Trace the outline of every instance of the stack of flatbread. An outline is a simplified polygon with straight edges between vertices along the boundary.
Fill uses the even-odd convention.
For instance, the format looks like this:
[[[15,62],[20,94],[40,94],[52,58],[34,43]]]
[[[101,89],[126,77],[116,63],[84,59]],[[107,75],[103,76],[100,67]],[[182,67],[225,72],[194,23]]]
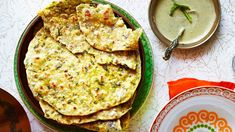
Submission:
[[[136,91],[141,78],[141,62],[138,47],[138,41],[142,31],[141,29],[132,30],[126,27],[122,18],[116,17],[110,5],[96,4],[92,4],[87,0],[65,0],[54,2],[38,13],[43,19],[44,25],[37,33],[30,43],[24,62],[26,70],[29,86],[33,94],[38,101],[46,118],[54,120],[61,124],[70,125],[77,125],[83,128],[95,131],[124,131],[128,128],[130,116],[129,112],[133,103]]]

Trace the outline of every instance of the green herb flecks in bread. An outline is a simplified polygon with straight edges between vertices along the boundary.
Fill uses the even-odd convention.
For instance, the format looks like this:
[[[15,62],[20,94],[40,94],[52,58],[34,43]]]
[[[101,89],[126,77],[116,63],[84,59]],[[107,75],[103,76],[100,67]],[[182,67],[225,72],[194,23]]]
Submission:
[[[131,106],[133,102],[135,96],[134,96],[127,102],[122,104],[111,108],[106,110],[102,110],[90,115],[84,116],[67,116],[63,115],[58,112],[51,106],[46,102],[42,100],[39,101],[39,103],[43,111],[46,118],[55,120],[56,121],[59,123],[69,125],[74,124],[74,125],[87,123],[92,122],[99,120],[112,120],[121,118],[124,115],[128,113],[131,108]]]
[[[138,56],[137,60],[138,64],[136,70],[132,70],[128,68],[111,65],[102,65],[95,63],[95,57],[87,53],[76,55],[76,56],[67,50],[67,49],[47,35],[47,34],[43,29],[37,33],[37,34],[31,42],[24,62],[26,70],[28,82],[31,90],[33,92],[34,96],[45,101],[63,115],[74,116],[82,116],[91,114],[101,110],[107,109],[126,102],[133,96],[141,78],[141,70],[140,57]]]
[[[115,17],[112,9],[110,5],[104,5],[100,4],[99,3],[97,7],[90,6],[89,4],[81,4],[76,7],[78,17],[80,18],[79,24],[82,31],[84,33],[89,44],[93,47],[100,50],[109,52],[120,51],[138,50],[138,41],[142,33],[142,29],[137,29],[133,31],[129,28],[127,28],[122,19],[123,18],[119,18]]]
[[[82,25],[79,25],[79,21],[81,21],[81,15],[76,13],[76,7],[79,3],[80,2],[75,2],[72,0],[70,5],[68,1],[55,2],[50,5],[45,9],[39,12],[38,14],[42,17],[44,24],[45,29],[49,30],[52,37],[59,42],[65,45],[68,50],[75,54],[80,53],[88,52],[90,54],[94,55],[96,59],[95,59],[97,63],[102,64],[108,64],[121,65],[126,66],[132,69],[136,69],[137,63],[137,52],[135,51],[130,51],[117,52],[109,53],[104,51],[98,50],[94,48],[88,44],[87,39],[90,40],[90,38],[86,38],[86,36],[84,32],[80,29]],[[116,16],[112,18],[117,20]],[[108,31],[111,28],[107,28]],[[92,31],[89,32],[92,33]]]

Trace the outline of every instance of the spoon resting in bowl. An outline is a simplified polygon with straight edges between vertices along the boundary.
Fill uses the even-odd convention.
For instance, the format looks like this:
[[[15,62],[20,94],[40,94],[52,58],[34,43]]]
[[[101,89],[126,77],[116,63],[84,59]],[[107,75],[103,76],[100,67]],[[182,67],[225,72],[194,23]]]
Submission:
[[[165,54],[163,58],[163,59],[167,61],[168,60],[169,60],[173,51],[179,44],[179,40],[180,38],[183,34],[185,30],[185,28],[182,28],[176,38],[176,39],[173,40],[168,48],[166,49]]]

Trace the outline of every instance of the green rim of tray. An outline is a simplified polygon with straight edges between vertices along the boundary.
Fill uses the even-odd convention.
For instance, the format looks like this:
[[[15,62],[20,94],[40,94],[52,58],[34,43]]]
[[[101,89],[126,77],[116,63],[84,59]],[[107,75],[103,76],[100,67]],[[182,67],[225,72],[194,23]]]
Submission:
[[[151,46],[146,34],[144,33],[140,36],[140,40],[143,46],[144,55],[144,59],[141,61],[144,61],[143,66],[144,64],[145,69],[143,69],[144,74],[142,76],[142,82],[139,87],[137,95],[131,109],[131,117],[133,117],[141,107],[147,99],[148,96],[152,86],[153,80],[153,58]],[[27,26],[27,27],[22,34],[17,46],[16,49],[14,60],[14,75],[16,84],[19,94],[21,97],[24,103],[31,113],[41,122],[45,125],[53,129],[61,131],[82,131],[80,132],[87,131],[87,130],[80,128],[76,127],[70,127],[68,128],[63,125],[58,125],[58,123],[50,122],[44,117],[43,117],[36,111],[34,109],[30,104],[29,100],[28,99],[25,95],[22,90],[23,88],[20,83],[19,78],[18,69],[17,69],[19,62],[18,57],[20,44],[22,43],[22,39],[25,35],[27,30],[28,30],[29,26]],[[135,19],[129,14],[125,11],[119,7],[109,2],[107,2],[103,0],[92,0],[95,2],[103,4],[110,4],[113,9],[117,11],[121,14],[125,16],[135,28],[141,28],[141,27]]]

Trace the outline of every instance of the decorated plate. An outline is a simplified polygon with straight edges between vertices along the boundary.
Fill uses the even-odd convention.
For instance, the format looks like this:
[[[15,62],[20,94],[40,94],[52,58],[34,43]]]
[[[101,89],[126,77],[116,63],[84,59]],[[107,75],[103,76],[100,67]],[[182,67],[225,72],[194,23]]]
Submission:
[[[150,131],[153,132],[231,132],[235,131],[235,92],[221,87],[201,87],[199,88],[191,89],[177,96],[170,101],[161,111],[158,115],[153,124]]]
[[[14,74],[17,87],[20,95],[23,101],[27,107],[40,122],[51,128],[56,130],[67,131],[86,131],[74,125],[68,125],[70,126],[58,124],[57,122],[45,118],[37,100],[33,96],[28,85],[25,67],[23,63],[30,42],[34,36],[37,31],[42,27],[43,23],[42,19],[38,16],[36,16],[27,27],[23,33],[19,41],[18,45],[16,49],[14,61]],[[144,32],[140,38],[139,44],[142,64],[142,77],[139,85],[137,89],[137,95],[131,109],[131,116],[133,117],[136,113],[141,107],[144,103],[150,91],[152,85],[153,75],[153,61],[152,52],[149,40]],[[128,27],[135,29],[140,27],[136,20],[125,11],[119,7],[111,3],[101,0],[94,0],[95,3],[110,4],[112,7],[116,15],[122,17]]]
[[[31,131],[30,126],[30,124],[26,113],[23,108],[20,104],[15,98],[5,91],[0,88],[0,129],[1,131],[21,132],[27,132]]]

